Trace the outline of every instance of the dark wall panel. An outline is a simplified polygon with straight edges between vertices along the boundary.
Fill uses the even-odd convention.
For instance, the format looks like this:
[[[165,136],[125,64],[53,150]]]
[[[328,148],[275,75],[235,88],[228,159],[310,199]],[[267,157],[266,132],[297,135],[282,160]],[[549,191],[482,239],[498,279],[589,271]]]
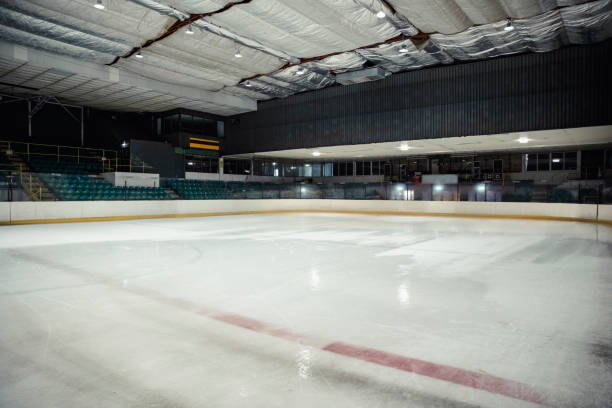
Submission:
[[[224,154],[231,154],[300,148],[474,135],[612,124],[609,95],[612,84],[612,40],[599,44],[568,48],[545,54],[527,54],[471,63],[451,65],[393,75],[381,81],[349,86],[338,86],[281,99],[259,103],[258,111],[235,116],[229,122]]]

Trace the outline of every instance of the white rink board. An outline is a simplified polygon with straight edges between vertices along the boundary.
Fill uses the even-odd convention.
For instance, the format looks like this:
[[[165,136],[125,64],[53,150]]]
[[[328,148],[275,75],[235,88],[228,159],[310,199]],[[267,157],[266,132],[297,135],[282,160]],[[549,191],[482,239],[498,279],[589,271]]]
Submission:
[[[76,218],[171,215],[224,212],[311,210],[435,213],[477,215],[501,215],[572,218],[583,220],[596,220],[599,213],[599,220],[612,221],[612,206],[587,204],[470,202],[438,201],[391,201],[369,200],[294,200],[290,199],[272,200],[184,200],[150,201],[85,201],[59,202],[0,202],[0,222]]]

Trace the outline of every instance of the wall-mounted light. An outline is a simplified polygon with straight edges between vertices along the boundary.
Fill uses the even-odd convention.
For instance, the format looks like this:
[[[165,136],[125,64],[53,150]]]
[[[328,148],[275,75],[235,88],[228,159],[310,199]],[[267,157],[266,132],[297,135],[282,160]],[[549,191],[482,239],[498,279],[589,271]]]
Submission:
[[[129,144],[128,143],[128,142],[124,140],[121,144],[122,149],[123,148],[127,148]]]
[[[301,67],[296,71],[296,75],[302,75],[307,71],[302,67]]]
[[[139,49],[135,56],[137,58],[142,59],[143,57],[142,53],[141,55],[141,50]]]
[[[439,184],[435,184],[437,185],[434,185],[434,191],[439,192],[441,192],[444,188],[444,186]]]
[[[97,0],[95,4],[94,5],[95,8],[100,10],[104,10],[105,8],[104,4],[103,4],[102,0]]]
[[[505,31],[510,31],[514,30],[514,25],[513,27],[512,19],[508,17],[506,25],[504,28]]]
[[[251,87],[253,85],[249,82],[251,81],[247,81],[243,84],[247,87]]]
[[[399,47],[398,51],[401,53],[407,53],[409,51],[407,47],[405,45],[401,45],[403,46]]]
[[[186,29],[185,33],[189,35],[193,35],[194,33],[194,32],[191,25],[188,25],[187,29]]]

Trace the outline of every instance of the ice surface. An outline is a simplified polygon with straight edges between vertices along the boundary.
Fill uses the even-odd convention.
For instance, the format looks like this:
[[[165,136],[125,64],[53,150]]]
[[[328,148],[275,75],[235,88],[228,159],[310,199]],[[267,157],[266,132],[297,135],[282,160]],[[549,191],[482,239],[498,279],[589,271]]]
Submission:
[[[603,226],[563,222],[323,214],[285,214],[0,227],[0,407],[141,407],[290,407],[393,407],[536,406],[528,402],[321,350],[329,343],[341,342],[520,382],[545,392],[554,406],[609,406],[612,402],[612,244],[601,239]],[[303,337],[267,334],[254,322],[258,322]]]

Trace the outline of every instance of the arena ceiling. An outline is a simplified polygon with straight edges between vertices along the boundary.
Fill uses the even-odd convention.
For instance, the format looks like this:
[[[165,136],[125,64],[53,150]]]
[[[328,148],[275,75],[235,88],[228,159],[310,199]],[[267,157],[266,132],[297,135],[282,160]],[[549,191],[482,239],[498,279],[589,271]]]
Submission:
[[[256,110],[256,101],[287,96],[336,84],[338,74],[378,66],[384,76],[436,65],[489,58],[524,52],[547,52],[567,45],[595,43],[612,37],[612,0],[247,0],[228,2],[224,0],[0,0],[0,94],[40,94],[56,96],[68,102],[106,109],[128,111],[160,111],[180,107],[227,115]]]

